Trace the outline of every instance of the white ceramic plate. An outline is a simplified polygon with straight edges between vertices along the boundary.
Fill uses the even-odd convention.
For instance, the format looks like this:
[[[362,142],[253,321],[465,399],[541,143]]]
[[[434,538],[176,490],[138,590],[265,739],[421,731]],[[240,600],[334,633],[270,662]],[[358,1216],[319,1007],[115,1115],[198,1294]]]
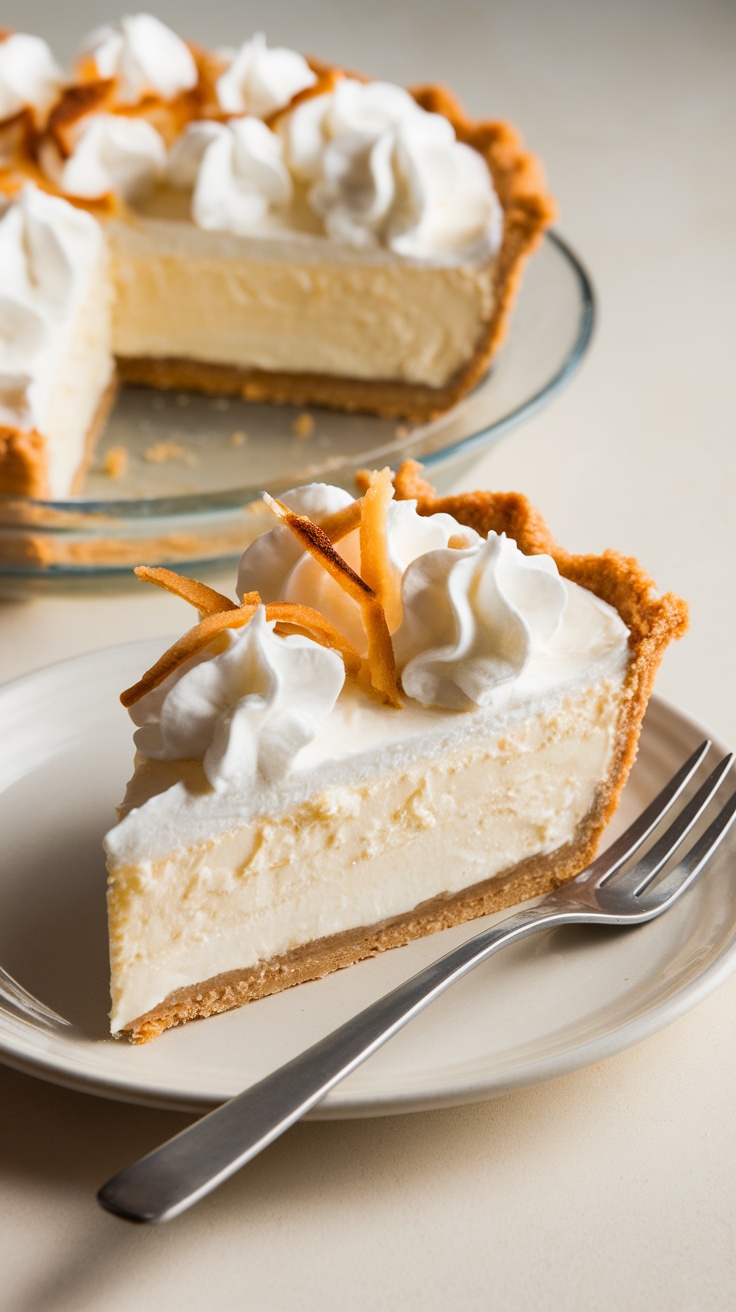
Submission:
[[[106,1037],[107,989],[105,875],[100,844],[132,762],[130,725],[116,698],[160,652],[162,643],[149,641],[86,655],[25,677],[0,690],[0,829],[3,855],[0,876],[0,963],[38,997],[73,1023],[73,1029],[52,1031],[0,1012],[0,1057],[9,1064],[52,1081],[112,1098],[180,1109],[207,1110],[275,1068],[476,929],[478,924],[450,930],[230,1013],[172,1031],[147,1046],[135,1047]],[[376,1115],[478,1100],[571,1071],[635,1044],[697,1003],[736,967],[736,882],[727,875],[736,853],[733,836],[693,890],[663,918],[634,930],[571,929],[548,932],[506,950],[452,989],[333,1092],[313,1115],[325,1118]],[[705,734],[702,728],[671,706],[655,698],[647,714],[639,756],[615,823],[617,830],[628,824]]]

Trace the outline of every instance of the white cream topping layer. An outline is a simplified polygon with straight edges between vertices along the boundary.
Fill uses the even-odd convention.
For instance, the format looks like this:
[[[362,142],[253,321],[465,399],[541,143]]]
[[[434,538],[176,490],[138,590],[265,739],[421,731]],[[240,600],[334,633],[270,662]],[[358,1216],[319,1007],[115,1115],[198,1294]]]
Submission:
[[[61,88],[63,76],[46,42],[36,36],[19,33],[12,33],[0,41],[0,121],[10,117],[26,107],[33,109],[38,118],[42,118],[50,108]]]
[[[28,184],[0,218],[0,423],[21,429],[45,431],[54,418],[49,409],[71,331],[75,329],[78,312],[101,270],[105,247],[100,226],[92,216]]]
[[[50,143],[44,143],[43,164],[46,171],[60,189],[70,196],[91,199],[113,192],[130,202],[142,199],[164,175],[167,156],[165,143],[160,133],[145,119],[116,114],[101,113],[91,115],[82,121],[72,153],[64,160]]]
[[[474,149],[458,141],[449,120],[423,110],[403,88],[378,82],[364,84],[345,77],[332,92],[308,98],[278,118],[275,132],[255,118],[233,119],[226,125],[203,122],[191,123],[171,151],[168,178],[175,186],[193,188],[192,217],[201,226],[241,233],[251,231],[275,209],[281,212],[277,230],[285,223],[298,230],[316,225],[334,243],[360,249],[385,248],[399,256],[421,260],[485,260],[500,247],[504,217],[485,162]],[[228,106],[228,112],[239,112],[236,95]],[[248,60],[257,57],[248,45]]]
[[[268,47],[260,32],[239,48],[216,52],[225,65],[216,82],[215,95],[227,122],[202,119],[189,123],[173,145],[169,161],[162,136],[145,117],[95,112],[81,122],[70,158],[62,158],[51,141],[43,144],[42,165],[57,186],[69,195],[90,198],[112,191],[134,204],[165,176],[173,186],[192,190],[192,220],[204,229],[236,233],[320,233],[332,244],[360,250],[381,249],[417,262],[484,263],[500,248],[504,216],[484,158],[458,138],[446,117],[424,110],[407,91],[393,84],[339,77],[333,90],[290,103],[318,81],[304,57],[289,49]],[[150,14],[137,14],[97,29],[85,42],[80,63],[91,62],[99,77],[114,79],[118,106],[137,105],[148,95],[167,101],[198,85],[198,68],[191,50],[177,34]],[[15,76],[10,43],[21,40],[29,93],[44,103],[59,86],[48,49],[34,38],[17,37],[0,44],[0,117],[18,108],[17,93],[24,83]],[[262,120],[279,111],[273,126]]]
[[[146,94],[153,94],[168,100],[195,86],[198,80],[197,66],[188,45],[170,28],[153,16],[145,13],[121,18],[118,23],[97,28],[86,40],[81,57],[92,59],[100,78],[116,78],[118,99],[123,103],[137,104]]]

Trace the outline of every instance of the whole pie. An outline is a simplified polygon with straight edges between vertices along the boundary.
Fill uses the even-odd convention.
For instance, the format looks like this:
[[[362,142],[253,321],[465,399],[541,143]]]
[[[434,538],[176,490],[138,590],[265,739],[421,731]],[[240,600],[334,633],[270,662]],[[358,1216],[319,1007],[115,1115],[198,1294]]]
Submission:
[[[0,42],[0,491],[60,499],[76,489],[119,378],[142,384],[235,394],[249,399],[327,406],[422,422],[446,410],[483,375],[501,338],[524,261],[539,240],[553,212],[537,163],[507,123],[471,121],[442,87],[403,88],[353,75],[252,37],[238,49],[208,51],[191,46],[151,15],[137,15],[93,32],[67,81],[41,39],[14,33]]]
[[[364,476],[361,498],[322,484],[301,487],[273,502],[274,526],[248,547],[239,564],[236,600],[164,569],[138,568],[141,578],[178,594],[199,612],[199,620],[121,699],[135,722],[136,762],[116,826],[106,837],[113,1031],[142,1042],[183,1021],[212,1015],[356,962],[409,940],[545,893],[578,873],[591,859],[630,770],[648,697],[665,646],[687,628],[686,605],[673,594],[659,595],[638,562],[609,551],[600,556],[574,556],[557,546],[537,511],[519,494],[483,492],[439,498],[409,461],[392,480],[388,470]]]

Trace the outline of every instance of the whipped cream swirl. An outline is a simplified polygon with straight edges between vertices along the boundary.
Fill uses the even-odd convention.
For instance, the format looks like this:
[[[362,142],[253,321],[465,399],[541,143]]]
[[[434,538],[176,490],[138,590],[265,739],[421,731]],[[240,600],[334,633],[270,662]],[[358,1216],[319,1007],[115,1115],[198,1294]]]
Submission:
[[[314,738],[335,703],[346,677],[341,657],[302,635],[276,636],[273,623],[266,621],[264,608],[260,606],[248,624],[240,629],[225,630],[209,647],[188,661],[131,708],[130,715],[139,728],[134,737],[138,750],[154,760],[201,760],[207,779],[216,791],[235,783],[240,790],[260,780],[275,783],[287,773],[297,753]]]
[[[166,146],[160,133],[146,119],[122,115],[101,113],[91,115],[83,120],[72,153],[63,160],[48,142],[42,154],[42,164],[47,174],[63,192],[71,196],[93,199],[112,192],[131,202],[145,195],[164,174],[166,165]]]
[[[193,187],[192,216],[197,224],[204,229],[229,231],[239,234],[247,233],[274,209],[286,207],[292,199],[292,181],[283,161],[282,141],[258,118],[246,117],[224,124],[202,121],[190,124],[172,148],[168,165],[168,179],[175,187]]]
[[[137,104],[145,95],[150,94],[169,100],[198,84],[198,72],[195,60],[188,46],[174,31],[152,15],[140,14],[122,18],[117,24],[100,26],[86,39],[81,58],[91,60],[101,79],[116,78],[118,99],[123,103]]]
[[[425,705],[464,710],[488,704],[495,688],[521,676],[533,655],[555,635],[567,604],[567,590],[554,561],[547,555],[525,556],[507,536],[490,533],[487,539],[465,550],[434,550],[412,561],[402,579],[403,620],[394,640],[404,693]]]
[[[424,705],[464,711],[489,704],[494,689],[521,676],[531,660],[556,633],[567,604],[568,587],[548,555],[525,556],[511,539],[492,533],[485,539],[447,514],[419,515],[415,500],[391,501],[387,517],[388,555],[401,589],[401,611],[392,624],[397,665],[405,695]],[[239,596],[257,589],[265,601],[298,601],[318,609],[365,655],[367,643],[358,606],[301,546],[287,527],[280,525],[253,541],[241,558],[237,584]],[[286,493],[281,500],[297,513],[319,522],[350,504],[352,498],[341,489],[315,483]],[[337,549],[356,571],[361,571],[358,530],[342,539]]]
[[[263,118],[288,104],[297,93],[314,84],[316,77],[303,56],[287,48],[268,48],[264,34],[258,33],[236,50],[229,49],[219,52],[229,65],[216,82],[216,94],[220,107],[225,113],[234,115],[247,113]]]
[[[46,42],[36,36],[18,33],[12,33],[0,40],[0,121],[10,117],[27,107],[32,109],[37,119],[43,118],[59,93],[62,83],[62,72],[56,63]]]
[[[83,294],[103,247],[102,232],[94,217],[28,184],[0,218],[0,423],[30,429],[42,423],[45,394],[55,359],[63,341],[64,328],[79,295]]]
[[[276,128],[285,140],[287,164],[307,188],[308,203],[323,221],[328,236],[355,246],[385,245],[401,254],[421,258],[462,253],[470,256],[499,248],[502,231],[502,212],[484,160],[475,150],[457,140],[451,124],[442,116],[424,111],[403,88],[382,82],[361,83],[349,78],[341,80],[333,92],[308,99],[285,115]]]
[[[245,551],[240,562],[237,585],[239,597],[252,590],[258,590],[264,601],[298,601],[319,610],[365,655],[367,640],[358,606],[311,555],[305,553],[288,527],[278,526],[256,539]],[[411,562],[426,553],[446,546],[451,539],[464,546],[482,542],[479,535],[446,514],[418,515],[416,501],[391,501],[388,508],[387,533],[389,558],[397,580],[401,580]],[[319,522],[350,504],[354,498],[340,488],[321,484],[311,484],[285,493],[280,499],[296,513]],[[359,531],[355,530],[340,541],[337,549],[354,570],[360,571]]]

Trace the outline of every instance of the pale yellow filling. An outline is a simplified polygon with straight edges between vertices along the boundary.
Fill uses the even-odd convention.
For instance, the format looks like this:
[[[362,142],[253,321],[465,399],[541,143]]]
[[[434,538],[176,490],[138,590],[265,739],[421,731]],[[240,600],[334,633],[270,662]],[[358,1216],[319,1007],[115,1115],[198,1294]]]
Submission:
[[[180,358],[274,372],[326,374],[341,377],[398,381],[440,387],[470,358],[493,308],[492,267],[489,262],[430,266],[410,263],[384,253],[336,252],[326,239],[306,238],[300,241],[247,239],[201,231],[189,224],[140,219],[136,224],[114,223],[109,228],[113,257],[115,296],[112,345],[117,356]]]

